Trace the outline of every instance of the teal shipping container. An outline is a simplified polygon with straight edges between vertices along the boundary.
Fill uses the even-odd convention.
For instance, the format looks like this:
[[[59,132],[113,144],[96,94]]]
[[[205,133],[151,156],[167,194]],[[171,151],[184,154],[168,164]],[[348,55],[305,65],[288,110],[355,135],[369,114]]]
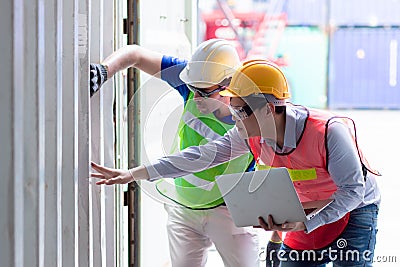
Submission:
[[[297,104],[305,105],[309,107],[322,108],[327,108],[327,92],[326,88],[327,80],[327,76],[328,38],[326,32],[317,27],[287,27],[284,32],[281,40],[278,45],[277,56],[283,56],[288,65],[282,68],[288,79],[291,94],[292,94],[291,102]]]

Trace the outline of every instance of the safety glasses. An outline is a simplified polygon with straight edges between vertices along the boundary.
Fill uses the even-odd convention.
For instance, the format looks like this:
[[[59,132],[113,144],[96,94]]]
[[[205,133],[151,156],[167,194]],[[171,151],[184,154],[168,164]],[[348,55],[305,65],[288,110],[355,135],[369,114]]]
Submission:
[[[198,88],[193,86],[189,84],[187,84],[188,88],[194,93],[198,93],[202,98],[207,98],[216,93],[222,91],[226,89],[226,86],[223,86],[219,85],[219,87],[215,89],[210,92],[205,92],[203,88]]]
[[[235,119],[240,121],[245,119],[252,115],[253,114],[253,110],[248,106],[250,105],[246,105],[239,108],[231,107],[233,106],[229,105],[229,109],[232,115]]]

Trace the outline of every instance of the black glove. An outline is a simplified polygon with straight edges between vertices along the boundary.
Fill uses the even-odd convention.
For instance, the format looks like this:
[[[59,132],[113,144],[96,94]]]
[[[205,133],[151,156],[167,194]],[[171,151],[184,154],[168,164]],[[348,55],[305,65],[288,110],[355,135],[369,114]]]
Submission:
[[[107,79],[108,71],[107,72],[107,67],[101,64],[92,64],[94,63],[90,64],[90,97],[92,97],[100,88]]]
[[[278,257],[278,253],[281,246],[281,243],[277,243],[270,241],[269,241],[267,245],[266,254],[266,266],[269,267],[278,267],[280,263],[280,261]]]

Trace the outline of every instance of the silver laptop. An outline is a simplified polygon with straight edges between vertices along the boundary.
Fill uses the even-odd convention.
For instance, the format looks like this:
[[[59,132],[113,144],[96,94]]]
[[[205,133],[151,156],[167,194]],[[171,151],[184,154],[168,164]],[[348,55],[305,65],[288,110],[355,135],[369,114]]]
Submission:
[[[247,226],[259,226],[258,217],[262,216],[267,223],[268,215],[272,215],[275,223],[280,224],[287,222],[303,222],[310,219],[329,204],[333,201],[331,199],[301,203],[295,189],[287,169],[285,168],[271,168],[273,169],[252,172],[229,174],[216,177],[216,182],[221,192],[230,213],[236,226],[240,227]]]

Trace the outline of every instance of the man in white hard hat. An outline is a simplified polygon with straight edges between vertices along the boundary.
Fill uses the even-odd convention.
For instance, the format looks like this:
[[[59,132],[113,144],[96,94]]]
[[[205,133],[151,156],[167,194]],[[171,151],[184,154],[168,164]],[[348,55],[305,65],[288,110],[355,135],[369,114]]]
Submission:
[[[185,60],[164,55],[148,50],[136,45],[129,45],[113,53],[100,64],[91,64],[90,92],[92,96],[109,77],[113,76],[116,72],[131,66],[146,72],[165,81],[177,90],[183,98],[185,104],[179,127],[180,150],[195,145],[203,144],[222,136],[235,125],[228,107],[229,97],[222,97],[219,93],[227,86],[234,71],[234,67],[241,64],[235,48],[228,42],[220,39],[213,39],[200,43],[189,62]],[[220,192],[214,181],[215,176],[228,173],[240,172],[253,170],[254,166],[253,156],[249,153],[222,165],[196,173],[175,179],[175,186],[163,180],[158,182],[157,188],[160,193],[179,204],[178,206],[164,205],[168,215],[167,228],[172,266],[204,266],[207,260],[207,251],[213,242],[226,266],[258,266],[258,237],[252,228],[239,228],[235,226],[225,205]]]

